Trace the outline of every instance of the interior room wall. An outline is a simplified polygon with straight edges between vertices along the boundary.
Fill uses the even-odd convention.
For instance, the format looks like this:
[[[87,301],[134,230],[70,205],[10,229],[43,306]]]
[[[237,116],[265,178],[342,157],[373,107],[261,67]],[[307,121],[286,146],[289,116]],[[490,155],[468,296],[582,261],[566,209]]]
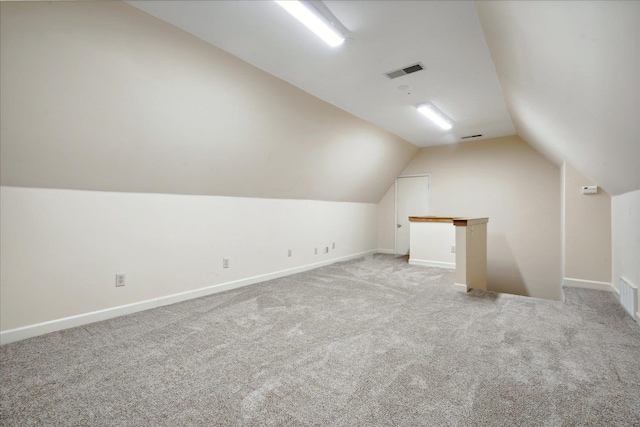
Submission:
[[[121,193],[109,192],[2,187],[0,191],[0,246],[0,326],[3,331],[143,302],[214,286],[229,284],[249,278],[268,278],[309,266],[376,250],[377,205],[360,203],[205,196]],[[115,287],[115,276],[119,273],[126,273],[125,287]],[[229,268],[223,268],[222,259],[229,258]],[[137,308],[150,308],[146,302]]]
[[[431,173],[431,209],[435,216],[470,216],[489,217],[487,243],[487,269],[489,290],[558,300],[562,298],[561,221],[560,169],[516,136],[444,146],[431,147],[421,149],[401,174]]]
[[[52,331],[71,315],[91,319],[153,306],[218,284],[222,289],[377,249],[377,203],[418,147],[314,97],[174,27],[121,2],[2,2],[0,34],[0,111],[1,221],[0,331]],[[126,273],[126,287],[115,288],[115,273]],[[222,269],[222,257],[230,258],[230,269]]]
[[[609,291],[611,280],[611,196],[600,187],[597,194],[582,195],[582,185],[598,185],[583,175],[566,162],[563,168],[565,188],[563,196],[565,209],[564,228],[565,232],[564,275],[565,285],[590,287]]]
[[[378,204],[378,210],[379,214],[378,221],[378,249],[382,252],[394,254],[395,252],[395,229],[396,225],[395,216],[395,183],[389,187],[389,188]]]
[[[621,277],[627,282],[640,288],[640,190],[635,191],[612,197],[611,203],[612,229],[612,251],[613,264],[612,284],[619,293],[619,278]],[[640,313],[636,313],[636,321],[640,323]],[[640,310],[640,296],[637,305]]]

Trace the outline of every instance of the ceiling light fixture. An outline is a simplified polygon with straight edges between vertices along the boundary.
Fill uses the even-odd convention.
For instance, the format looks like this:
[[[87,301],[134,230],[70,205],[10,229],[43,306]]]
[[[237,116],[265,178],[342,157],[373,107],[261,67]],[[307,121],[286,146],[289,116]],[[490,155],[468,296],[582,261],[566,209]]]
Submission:
[[[337,20],[332,16],[328,16],[324,14],[310,2],[293,0],[276,0],[276,3],[282,7],[307,27],[328,44],[332,47],[338,46],[344,43],[346,37],[334,24]]]
[[[416,109],[422,114],[428,118],[444,130],[450,130],[452,127],[452,120],[439,110],[436,106],[431,103],[423,103],[416,106]]]

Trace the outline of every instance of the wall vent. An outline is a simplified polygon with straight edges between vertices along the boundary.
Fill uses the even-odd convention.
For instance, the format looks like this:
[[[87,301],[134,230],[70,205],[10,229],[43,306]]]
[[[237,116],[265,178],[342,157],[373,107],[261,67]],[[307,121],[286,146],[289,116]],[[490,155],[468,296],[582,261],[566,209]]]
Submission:
[[[386,73],[385,74],[389,79],[393,79],[425,69],[422,63],[417,63],[403,68]]]
[[[624,279],[620,278],[619,284],[620,286],[620,300],[621,304],[624,308],[631,316],[635,321],[635,313],[638,309],[637,304],[637,300],[638,288],[626,282]]]
[[[467,139],[480,137],[484,136],[481,134],[476,134],[478,135],[473,135],[461,137],[461,139]]]

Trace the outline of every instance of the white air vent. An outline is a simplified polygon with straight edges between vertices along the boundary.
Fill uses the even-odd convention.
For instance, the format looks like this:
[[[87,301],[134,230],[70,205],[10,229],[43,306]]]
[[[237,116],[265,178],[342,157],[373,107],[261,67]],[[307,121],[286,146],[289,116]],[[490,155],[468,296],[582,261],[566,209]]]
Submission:
[[[638,289],[621,278],[619,282],[620,286],[620,300],[621,304],[630,315],[634,319],[635,314],[638,309],[637,304],[636,306]]]
[[[386,73],[385,74],[389,79],[393,79],[425,69],[421,63],[416,63],[403,68]]]

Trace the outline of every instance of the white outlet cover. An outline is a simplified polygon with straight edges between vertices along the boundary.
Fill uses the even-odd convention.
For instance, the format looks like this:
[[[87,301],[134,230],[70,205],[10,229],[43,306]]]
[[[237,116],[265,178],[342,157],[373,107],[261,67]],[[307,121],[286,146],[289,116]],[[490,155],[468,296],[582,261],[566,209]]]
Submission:
[[[116,287],[120,287],[125,286],[125,281],[126,277],[124,273],[118,273],[120,274],[116,274],[116,281],[115,285]]]

